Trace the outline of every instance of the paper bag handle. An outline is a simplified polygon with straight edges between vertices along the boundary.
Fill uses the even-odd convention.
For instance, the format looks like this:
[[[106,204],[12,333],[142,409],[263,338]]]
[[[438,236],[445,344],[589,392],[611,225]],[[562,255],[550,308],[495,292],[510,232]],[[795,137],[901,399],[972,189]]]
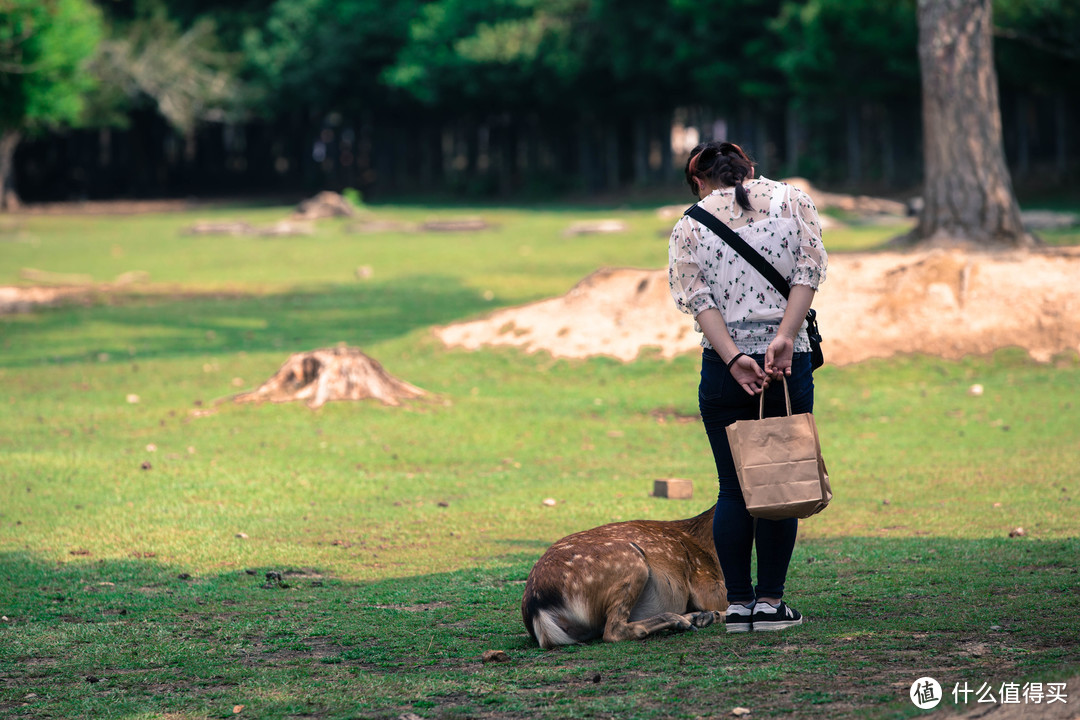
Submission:
[[[783,383],[786,407],[786,415],[789,416],[792,414],[791,402],[785,375],[781,374],[781,378]],[[763,389],[760,395],[759,410],[759,419],[764,419],[764,406],[765,390]]]

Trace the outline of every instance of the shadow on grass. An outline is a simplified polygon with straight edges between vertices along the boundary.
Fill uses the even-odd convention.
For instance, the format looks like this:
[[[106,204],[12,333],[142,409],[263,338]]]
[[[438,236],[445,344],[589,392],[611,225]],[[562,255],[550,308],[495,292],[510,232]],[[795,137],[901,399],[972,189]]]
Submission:
[[[32,316],[0,317],[4,337],[0,367],[17,368],[48,362],[56,363],[161,358],[231,354],[238,352],[297,352],[342,342],[361,347],[402,336],[421,328],[445,324],[494,309],[477,290],[463,286],[454,277],[428,275],[391,282],[367,282],[353,286],[329,286],[325,291],[259,295],[117,296],[100,305],[58,307],[39,310]]]
[[[245,716],[274,718],[295,716],[396,718],[409,711],[424,717],[558,718],[613,713],[625,718],[714,715],[717,707],[747,706],[758,716],[795,713],[800,717],[904,717],[919,713],[906,699],[913,680],[928,674],[950,689],[954,683],[1050,682],[1066,676],[1080,661],[1079,541],[842,538],[804,541],[797,548],[789,580],[789,597],[810,619],[803,627],[784,632],[730,636],[717,629],[615,645],[597,644],[546,652],[532,645],[518,614],[523,582],[538,553],[506,556],[488,567],[363,583],[347,583],[312,568],[262,568],[192,576],[149,558],[54,564],[24,553],[0,555],[0,604],[9,620],[0,625],[0,712],[21,716],[126,718],[168,712],[227,718],[242,704]],[[503,650],[508,662],[482,663],[485,650]]]

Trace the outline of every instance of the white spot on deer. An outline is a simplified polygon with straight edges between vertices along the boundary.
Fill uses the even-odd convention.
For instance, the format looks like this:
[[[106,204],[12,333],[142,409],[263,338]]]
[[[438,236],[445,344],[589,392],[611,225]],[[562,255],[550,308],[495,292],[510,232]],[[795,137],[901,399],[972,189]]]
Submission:
[[[560,627],[555,611],[546,609],[538,612],[534,620],[534,629],[540,646],[545,649],[561,645],[575,644],[576,640],[570,636]]]

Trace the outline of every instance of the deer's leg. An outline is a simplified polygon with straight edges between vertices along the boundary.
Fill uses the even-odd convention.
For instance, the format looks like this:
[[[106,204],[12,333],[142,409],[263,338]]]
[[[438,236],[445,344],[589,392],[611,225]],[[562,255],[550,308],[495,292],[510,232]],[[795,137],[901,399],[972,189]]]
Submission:
[[[722,613],[715,611],[697,611],[681,616],[696,628],[701,628],[706,627],[720,620]]]
[[[633,639],[642,639],[652,634],[666,630],[689,630],[695,627],[703,627],[716,620],[712,612],[681,614],[670,612],[663,612],[635,621],[630,620],[631,612],[650,581],[650,572],[648,566],[643,562],[630,571],[624,581],[613,587],[607,598],[606,607],[606,622],[603,637],[605,641],[612,642]]]
[[[725,586],[722,579],[707,575],[692,579],[690,584],[689,603],[689,608],[704,611],[715,611],[718,615],[726,610],[728,606]]]

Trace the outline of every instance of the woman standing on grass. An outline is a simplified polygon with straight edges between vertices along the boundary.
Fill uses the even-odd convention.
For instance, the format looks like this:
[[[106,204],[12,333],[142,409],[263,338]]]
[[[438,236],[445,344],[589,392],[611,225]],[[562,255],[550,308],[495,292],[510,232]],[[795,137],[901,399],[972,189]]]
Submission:
[[[712,534],[730,602],[726,617],[727,631],[778,630],[802,623],[801,614],[783,602],[784,585],[797,533],[798,520],[754,520],[745,507],[725,429],[733,421],[758,418],[759,396],[774,379],[786,376],[793,414],[812,412],[814,395],[810,348],[804,320],[820,283],[824,280],[827,263],[816,207],[807,195],[794,187],[754,175],[753,164],[740,147],[731,143],[709,142],[693,148],[685,170],[686,179],[700,206],[729,226],[783,275],[792,288],[787,299],[720,237],[687,215],[674,226],[669,245],[669,286],[680,311],[693,315],[704,339],[698,401],[720,480]],[[785,415],[783,391],[765,393],[766,416]],[[751,552],[756,544],[758,585],[751,582]]]

